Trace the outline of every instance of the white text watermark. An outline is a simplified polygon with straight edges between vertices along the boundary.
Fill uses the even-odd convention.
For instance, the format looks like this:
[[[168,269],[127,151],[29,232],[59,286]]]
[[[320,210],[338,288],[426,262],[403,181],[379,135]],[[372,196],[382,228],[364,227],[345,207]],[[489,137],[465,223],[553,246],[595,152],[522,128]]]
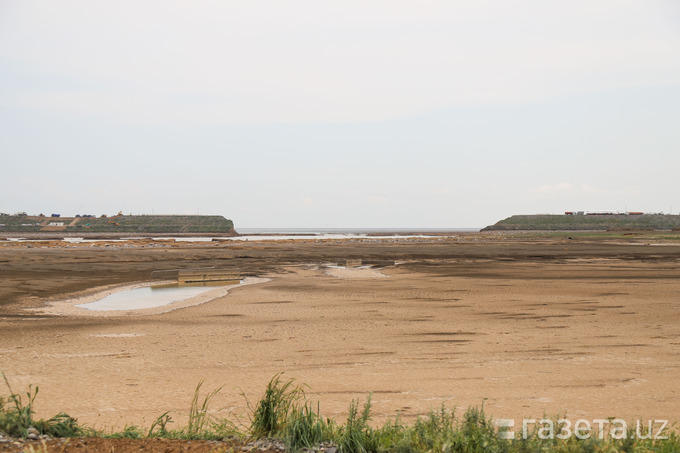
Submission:
[[[494,422],[499,429],[498,434],[500,438],[509,440],[521,438],[528,439],[534,435],[540,439],[567,439],[574,436],[582,440],[593,438],[603,439],[607,438],[616,439],[626,439],[630,438],[662,440],[669,438],[664,433],[668,425],[668,420],[636,420],[629,425],[625,420],[616,418],[585,420],[587,419],[579,419],[574,422],[564,418],[555,420],[545,419],[523,419],[520,424],[516,424],[514,419],[498,419]]]

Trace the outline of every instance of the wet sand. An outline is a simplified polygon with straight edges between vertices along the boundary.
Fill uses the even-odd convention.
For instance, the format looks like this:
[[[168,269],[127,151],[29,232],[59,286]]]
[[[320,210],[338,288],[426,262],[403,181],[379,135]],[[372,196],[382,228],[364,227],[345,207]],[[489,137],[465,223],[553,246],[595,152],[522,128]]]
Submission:
[[[680,370],[680,247],[556,239],[519,240],[496,234],[451,239],[316,241],[250,244],[52,244],[48,245],[4,244],[0,246],[0,370],[5,372],[16,391],[35,383],[41,387],[36,407],[42,417],[64,411],[92,426],[148,425],[168,409],[179,422],[186,416],[195,385],[203,379],[205,390],[225,386],[212,405],[226,415],[243,416],[247,409],[242,391],[252,403],[259,397],[270,377],[279,372],[309,386],[307,395],[320,401],[323,415],[345,417],[349,401],[372,394],[376,421],[399,412],[407,419],[445,404],[462,408],[483,403],[488,413],[503,418],[541,417],[545,414],[591,419],[611,417],[680,420],[680,396],[675,378]],[[153,270],[212,266],[238,267],[246,275],[270,280],[228,290],[229,294],[164,313],[134,314],[116,313],[95,317],[44,311],[49,302],[66,301],[105,286],[147,282]],[[349,258],[396,260],[398,265],[367,269],[339,269],[327,266]]]

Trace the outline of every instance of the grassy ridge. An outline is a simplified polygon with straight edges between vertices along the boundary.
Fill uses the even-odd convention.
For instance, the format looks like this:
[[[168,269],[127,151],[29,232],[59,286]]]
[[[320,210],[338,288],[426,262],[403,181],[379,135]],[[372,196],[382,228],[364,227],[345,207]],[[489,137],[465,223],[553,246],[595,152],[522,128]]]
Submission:
[[[623,439],[592,437],[584,440],[572,435],[562,440],[557,437],[545,438],[535,429],[526,439],[510,440],[503,438],[493,420],[485,415],[483,408],[469,408],[459,419],[454,411],[443,407],[417,419],[413,425],[404,425],[397,416],[378,428],[371,425],[371,396],[361,405],[357,400],[350,403],[347,420],[343,423],[321,417],[319,403],[313,403],[306,398],[303,386],[295,385],[293,380],[282,380],[280,373],[270,381],[261,399],[254,405],[248,403],[249,421],[234,423],[209,412],[210,401],[221,389],[210,392],[201,398],[201,383],[197,386],[191,405],[188,424],[182,428],[168,429],[173,422],[169,412],[160,415],[148,430],[131,425],[118,432],[106,433],[78,425],[75,419],[63,413],[48,420],[36,420],[33,416],[33,407],[38,388],[30,387],[24,398],[13,392],[6,379],[10,395],[0,399],[0,433],[16,437],[27,437],[32,430],[55,437],[71,437],[94,436],[140,439],[151,438],[219,440],[224,439],[240,439],[243,443],[253,439],[272,438],[283,440],[287,451],[298,451],[317,448],[320,444],[335,446],[340,453],[417,452],[542,452],[547,451],[570,452],[616,452],[675,452],[680,451],[680,438],[675,431],[666,431],[667,440],[639,439],[631,432]]]
[[[118,232],[135,233],[229,233],[233,227],[233,222],[221,216],[179,216],[142,215],[138,216],[118,216],[107,218],[89,218],[80,220],[71,230],[86,232],[109,232],[114,233]]]
[[[46,231],[47,227],[37,225],[46,222],[60,222],[65,224],[59,231],[66,233],[116,233],[147,234],[152,233],[163,234],[210,233],[227,234],[232,232],[233,222],[221,216],[183,215],[120,215],[109,217],[69,218],[50,218],[30,216],[10,216],[2,215],[0,219],[0,233],[24,233]],[[72,226],[68,225],[75,220],[79,220]]]
[[[680,228],[680,215],[646,214],[648,215],[515,215],[500,221],[493,225],[485,227],[482,231],[525,230],[559,230],[563,231],[586,230],[631,229],[669,229]]]

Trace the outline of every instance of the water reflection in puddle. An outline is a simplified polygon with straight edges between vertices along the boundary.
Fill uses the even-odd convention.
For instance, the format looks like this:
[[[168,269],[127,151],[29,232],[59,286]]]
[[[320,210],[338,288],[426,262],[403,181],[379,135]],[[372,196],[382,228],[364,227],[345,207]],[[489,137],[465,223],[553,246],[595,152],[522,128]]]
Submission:
[[[202,293],[221,287],[239,284],[238,280],[230,281],[203,283],[197,283],[183,284],[177,283],[144,287],[125,290],[113,293],[97,301],[75,306],[93,311],[137,310],[153,308],[192,298]]]

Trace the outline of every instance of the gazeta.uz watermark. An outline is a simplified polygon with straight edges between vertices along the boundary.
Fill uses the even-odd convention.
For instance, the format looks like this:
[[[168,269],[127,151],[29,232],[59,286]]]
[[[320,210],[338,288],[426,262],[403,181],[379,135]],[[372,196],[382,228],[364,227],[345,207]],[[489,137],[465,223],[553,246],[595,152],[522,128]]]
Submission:
[[[565,418],[555,420],[543,418],[545,419],[523,419],[520,425],[515,423],[515,419],[498,419],[494,422],[498,428],[498,434],[500,438],[509,440],[521,438],[528,439],[534,435],[540,439],[567,439],[573,436],[583,440],[596,437],[600,439],[610,438],[615,439],[625,439],[629,438],[663,440],[669,437],[664,433],[668,425],[668,420],[636,420],[629,425],[625,420],[616,418],[598,419],[589,420],[579,419],[573,422]]]

